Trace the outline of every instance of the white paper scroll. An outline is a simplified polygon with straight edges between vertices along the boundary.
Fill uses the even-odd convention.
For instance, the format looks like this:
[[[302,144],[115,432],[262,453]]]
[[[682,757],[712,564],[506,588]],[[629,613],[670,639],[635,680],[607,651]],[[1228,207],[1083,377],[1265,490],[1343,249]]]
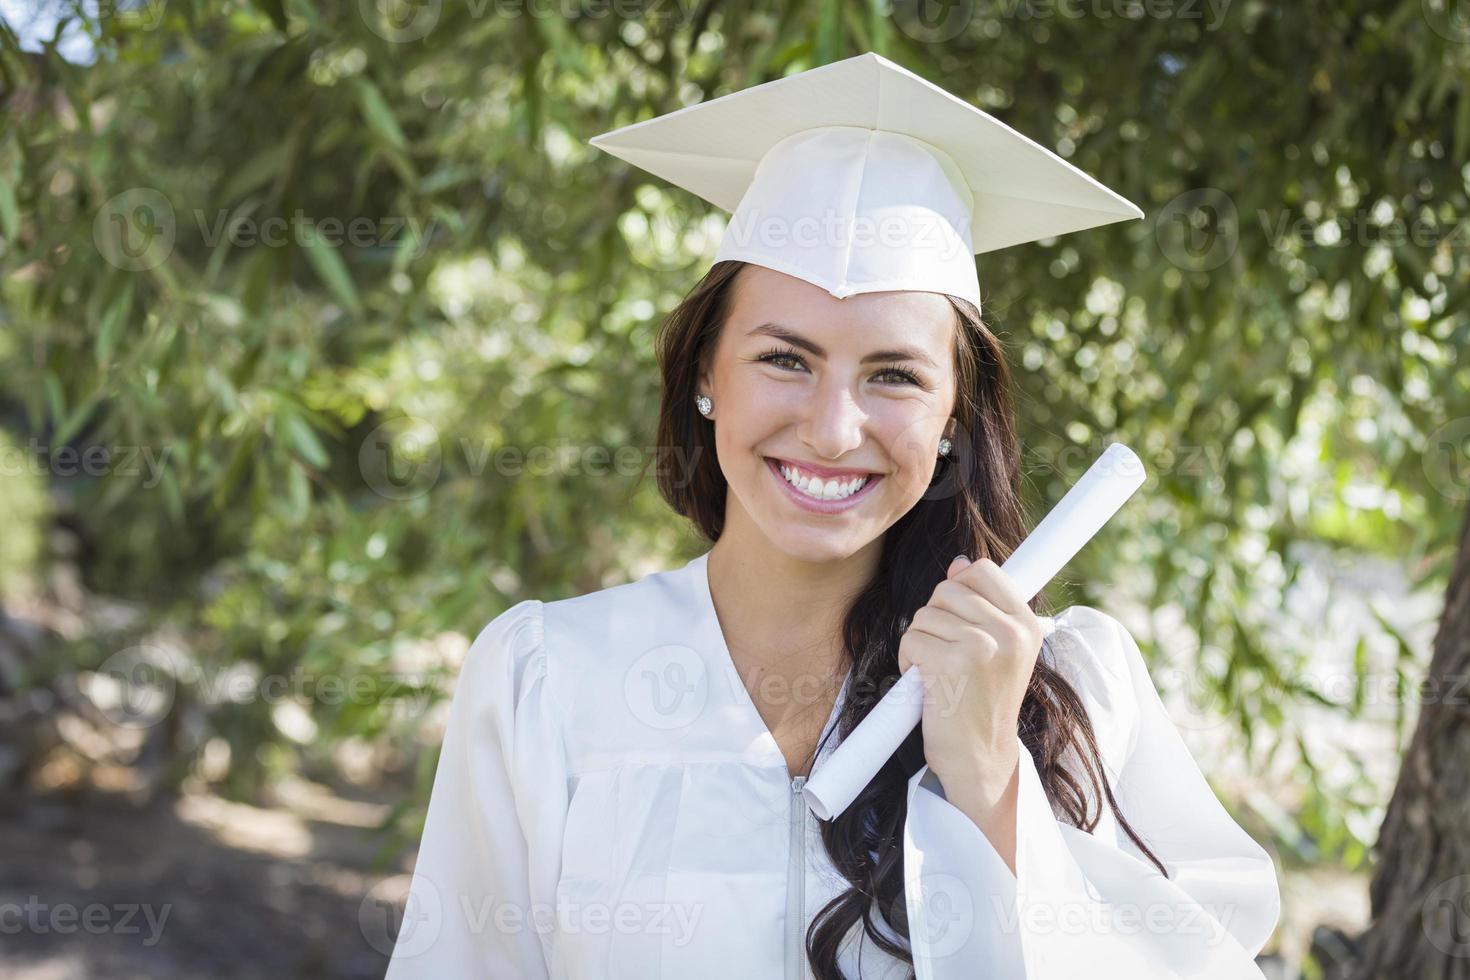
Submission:
[[[1141,486],[1146,476],[1141,460],[1123,444],[1112,443],[1001,566],[1028,603],[1061,570]],[[802,790],[808,806],[820,819],[827,820],[841,814],[922,719],[924,689],[918,670],[909,669],[856,727],[830,754]]]

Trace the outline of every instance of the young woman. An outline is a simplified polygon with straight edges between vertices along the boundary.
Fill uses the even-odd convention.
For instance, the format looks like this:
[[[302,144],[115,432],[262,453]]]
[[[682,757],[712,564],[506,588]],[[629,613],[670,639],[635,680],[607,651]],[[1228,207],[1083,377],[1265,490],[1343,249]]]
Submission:
[[[915,288],[892,288],[892,270],[911,256],[870,252],[866,281],[848,251],[837,284],[776,245],[721,259],[664,322],[658,351],[664,386],[657,445],[693,467],[660,471],[660,493],[712,546],[686,565],[560,602],[525,599],[494,618],[475,639],[457,684],[391,978],[885,978],[1260,977],[1253,960],[1275,928],[1280,905],[1272,859],[1226,814],[1167,717],[1132,637],[1113,617],[1084,606],[1040,617],[998,567],[1028,532],[1019,495],[1020,457],[1006,361],[965,280],[912,277]],[[804,782],[905,669],[919,669],[926,689],[922,722],[846,811],[818,822],[800,798]],[[876,140],[835,123],[827,149],[849,146],[871,178]],[[759,158],[766,181],[788,179],[766,147]]]

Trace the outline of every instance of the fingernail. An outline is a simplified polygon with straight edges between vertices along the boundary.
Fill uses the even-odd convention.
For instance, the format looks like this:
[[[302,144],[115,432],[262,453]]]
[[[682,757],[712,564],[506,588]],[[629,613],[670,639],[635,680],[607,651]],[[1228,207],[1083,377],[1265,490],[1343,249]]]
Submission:
[[[956,555],[952,562],[958,560],[962,560],[968,563],[970,562],[969,558],[964,554]]]

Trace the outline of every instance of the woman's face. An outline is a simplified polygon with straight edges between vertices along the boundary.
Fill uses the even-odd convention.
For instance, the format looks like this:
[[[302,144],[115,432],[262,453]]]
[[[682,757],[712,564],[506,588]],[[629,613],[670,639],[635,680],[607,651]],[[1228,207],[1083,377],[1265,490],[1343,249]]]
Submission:
[[[730,490],[726,526],[737,533],[757,530],[776,548],[799,560],[822,562],[848,557],[879,537],[917,503],[928,488],[937,464],[939,438],[953,433],[950,417],[955,400],[954,349],[955,313],[946,297],[933,292],[895,291],[860,294],[839,300],[813,283],[756,265],[746,265],[736,277],[733,306],[699,390],[710,396],[718,458]]]

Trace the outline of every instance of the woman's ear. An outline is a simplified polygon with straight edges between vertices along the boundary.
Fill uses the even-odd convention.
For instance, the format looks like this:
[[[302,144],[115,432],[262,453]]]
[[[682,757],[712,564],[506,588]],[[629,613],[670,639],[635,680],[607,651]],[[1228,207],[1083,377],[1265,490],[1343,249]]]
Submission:
[[[714,399],[714,392],[712,386],[713,375],[712,364],[708,358],[699,366],[696,385],[694,391],[696,395],[702,394]]]

